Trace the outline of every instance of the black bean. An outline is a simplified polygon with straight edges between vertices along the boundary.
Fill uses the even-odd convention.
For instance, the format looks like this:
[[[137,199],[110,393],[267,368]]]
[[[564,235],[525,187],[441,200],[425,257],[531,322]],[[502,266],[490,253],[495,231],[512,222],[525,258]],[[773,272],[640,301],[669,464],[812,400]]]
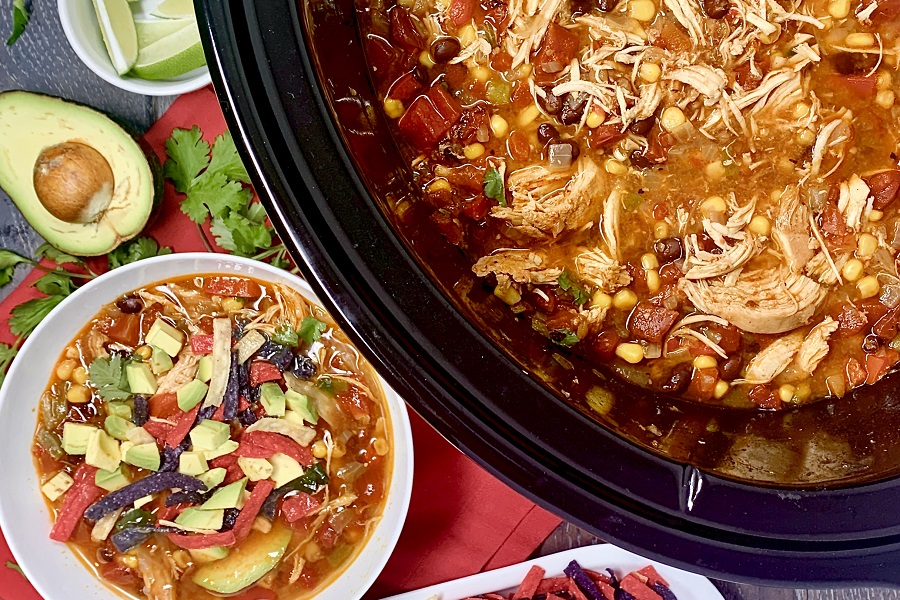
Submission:
[[[306,356],[300,355],[295,355],[291,370],[292,374],[302,380],[309,380],[316,374],[317,370],[316,364],[313,360]]]
[[[671,237],[655,241],[653,248],[661,262],[668,263],[679,259],[682,255],[682,243],[679,237]]]
[[[580,123],[587,105],[587,98],[581,94],[573,94],[571,93],[566,95],[565,99],[561,108],[559,118],[561,123],[565,125],[574,125]]]
[[[562,108],[563,102],[561,97],[553,94],[549,91],[546,91],[546,96],[544,97],[538,96],[538,100],[543,110],[548,114],[554,116],[559,114]]]
[[[611,12],[615,9],[618,4],[618,0],[597,0],[596,3],[597,8],[602,12]]]
[[[730,4],[729,0],[702,0],[701,4],[706,15],[710,18],[718,20],[724,18],[727,14],[730,8]]]
[[[730,381],[739,377],[742,366],[742,359],[740,356],[736,355],[727,359],[720,367],[720,375],[722,379]]]
[[[541,145],[545,145],[549,142],[559,138],[559,133],[557,129],[548,123],[543,123],[538,126],[537,133],[538,140]]]
[[[692,374],[692,367],[690,363],[680,363],[674,367],[669,377],[661,386],[662,391],[669,393],[681,393],[686,389],[690,382]]]
[[[868,353],[872,353],[876,352],[879,348],[881,344],[879,338],[874,335],[868,335],[862,343],[862,348],[864,352]]]
[[[641,169],[646,169],[651,168],[655,163],[639,150],[634,150],[629,156],[631,164],[635,167]]]
[[[437,38],[431,45],[430,51],[433,59],[437,63],[447,63],[458,55],[461,49],[460,41],[454,37],[445,36]]]
[[[142,300],[136,296],[126,296],[119,299],[116,303],[117,308],[124,313],[129,314],[135,314],[141,312],[144,306]]]
[[[427,69],[420,64],[415,67],[413,71],[413,75],[416,80],[420,83],[424,85],[429,83],[429,75]]]
[[[628,129],[633,133],[644,136],[650,132],[655,122],[655,117],[650,117],[645,119],[633,122]]]

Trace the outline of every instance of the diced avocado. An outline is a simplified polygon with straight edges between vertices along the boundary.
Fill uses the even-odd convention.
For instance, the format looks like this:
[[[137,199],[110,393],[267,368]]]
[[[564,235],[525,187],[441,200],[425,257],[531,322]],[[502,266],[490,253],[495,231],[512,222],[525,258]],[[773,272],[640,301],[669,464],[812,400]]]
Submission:
[[[160,467],[160,455],[159,450],[155,442],[130,446],[125,452],[124,461],[129,464],[148,470],[157,471]]]
[[[135,445],[150,443],[154,443],[155,439],[144,427],[136,427],[127,432],[128,441],[132,444]],[[122,451],[124,456],[125,448],[125,442],[123,442]]]
[[[225,509],[232,508],[238,508],[248,480],[245,478],[232,483],[218,490],[203,504],[199,508],[205,510]]]
[[[166,352],[155,346],[152,346],[152,353],[150,363],[153,373],[157,375],[170,371],[173,367],[173,363],[171,357]]]
[[[193,582],[202,587],[219,594],[234,594],[252,585],[279,564],[292,538],[292,530],[276,524],[268,534],[253,530],[243,544],[237,547],[225,558],[199,567],[193,574]]]
[[[99,470],[95,473],[95,484],[99,487],[108,491],[112,492],[122,488],[132,483],[123,471],[121,464],[118,468],[113,471]]]
[[[239,457],[237,463],[241,469],[250,481],[257,481],[266,479],[270,477],[273,471],[272,464],[265,459],[259,458]]]
[[[62,441],[65,452],[70,455],[82,455],[86,453],[88,441],[94,432],[98,430],[95,426],[66,422],[64,425]]]
[[[196,378],[205,383],[207,383],[212,379],[213,362],[211,356],[203,356],[199,362]]]
[[[104,422],[104,428],[111,436],[119,440],[124,441],[128,440],[127,433],[137,425],[121,417],[114,415],[109,415]]]
[[[191,442],[193,446],[194,450],[214,450],[220,446],[230,438],[230,426],[229,424],[207,419],[200,422],[190,433]]]
[[[209,548],[199,549],[191,549],[189,552],[192,558],[193,562],[200,564],[204,564],[220,560],[228,556],[230,550],[228,547],[220,546],[214,546]]]
[[[306,421],[311,424],[316,424],[318,421],[318,413],[315,405],[309,397],[289,389],[285,394],[286,402],[287,406],[290,410],[295,411]]]
[[[273,468],[273,471],[270,477],[275,483],[276,488],[280,487],[293,480],[303,475],[304,471],[303,467],[293,458],[283,453],[277,453],[268,459]]]
[[[198,379],[194,379],[178,389],[176,393],[178,406],[182,411],[187,412],[191,410],[205,398],[208,390],[208,385]]]
[[[264,408],[268,416],[277,417],[282,417],[285,413],[286,399],[285,394],[277,383],[271,382],[265,382],[260,387],[260,401]]]
[[[198,508],[192,507],[185,509],[175,520],[174,522],[187,528],[206,530],[218,530],[223,527],[224,517],[224,510],[202,510]]]
[[[186,475],[195,476],[203,473],[208,470],[207,462],[202,452],[196,451],[191,451],[182,453],[179,459],[179,472]]]
[[[136,499],[133,505],[136,510],[152,502],[154,498],[152,494]]]
[[[117,416],[130,421],[133,415],[131,406],[124,402],[118,402],[114,401],[106,403],[107,414],[111,416]]]
[[[145,337],[145,342],[160,349],[171,357],[176,357],[180,352],[184,342],[185,337],[183,333],[160,317],[158,317],[151,326]]]
[[[73,478],[64,471],[60,471],[44,484],[41,489],[44,494],[49,500],[54,501],[58,499],[70,489],[74,483]]]
[[[134,394],[151,395],[155,394],[157,390],[157,381],[148,364],[144,363],[131,362],[126,365],[125,369],[130,391]]]
[[[204,455],[208,461],[234,452],[239,446],[238,442],[228,439],[216,449],[204,451]]]
[[[85,462],[89,465],[101,469],[109,471],[113,471],[119,466],[121,459],[119,446],[119,442],[110,436],[104,431],[99,429],[95,429],[88,441],[85,457]]]
[[[207,490],[212,490],[221,484],[224,480],[227,474],[227,469],[219,467],[211,469],[197,476],[204,484]]]

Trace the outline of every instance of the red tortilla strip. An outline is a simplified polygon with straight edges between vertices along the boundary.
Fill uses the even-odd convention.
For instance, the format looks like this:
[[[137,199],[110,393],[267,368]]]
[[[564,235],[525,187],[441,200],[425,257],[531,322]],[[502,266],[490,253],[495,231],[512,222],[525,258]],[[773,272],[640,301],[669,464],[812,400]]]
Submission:
[[[159,442],[165,442],[168,436],[174,428],[174,425],[160,421],[154,421],[150,420],[142,426],[149,434]]]
[[[270,480],[263,480],[256,483],[251,493],[244,506],[241,510],[235,522],[233,530],[235,537],[240,544],[249,534],[254,520],[258,514],[263,504],[269,495],[274,489],[274,483]]]
[[[198,404],[190,411],[181,415],[178,419],[176,424],[169,433],[166,438],[166,443],[173,448],[177,448],[188,435],[194,424],[202,404]]]
[[[660,596],[646,585],[633,573],[623,578],[620,583],[620,588],[633,596],[637,600],[661,600]]]
[[[544,576],[546,570],[534,564],[530,569],[517,590],[512,596],[512,600],[529,599],[534,595]]]
[[[660,575],[652,565],[647,565],[634,573],[641,579],[646,579],[647,586],[659,583],[666,587],[670,587],[668,582]]]
[[[276,453],[282,453],[293,458],[304,467],[312,466],[315,460],[310,450],[300,445],[290,438],[276,433],[263,431],[253,431],[242,434],[240,447],[235,451],[235,455],[251,458],[269,458]]]
[[[569,581],[570,581],[568,577],[562,576],[564,577],[555,577],[543,579],[538,586],[536,590],[536,594],[548,594],[568,590]]]
[[[319,501],[309,494],[301,492],[284,500],[282,504],[282,512],[288,522],[293,523],[314,513],[320,506]]]
[[[75,473],[73,486],[66,494],[62,507],[50,533],[50,538],[55,541],[62,542],[67,542],[81,521],[87,508],[93,504],[102,494],[103,490],[95,485],[96,468],[83,462]]]

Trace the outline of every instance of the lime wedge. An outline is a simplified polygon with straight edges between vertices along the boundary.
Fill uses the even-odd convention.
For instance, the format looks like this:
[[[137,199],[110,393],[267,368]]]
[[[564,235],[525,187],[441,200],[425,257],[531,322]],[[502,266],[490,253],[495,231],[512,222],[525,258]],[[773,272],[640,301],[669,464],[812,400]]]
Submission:
[[[114,68],[121,75],[127,73],[134,65],[138,56],[138,49],[136,29],[131,9],[127,0],[93,0],[103,39]]]
[[[195,23],[194,19],[167,19],[163,20],[136,20],[135,23],[137,35],[137,42],[139,50],[143,49],[164,38],[179,31],[184,28]]]
[[[164,0],[159,3],[155,9],[151,11],[151,15],[162,18],[169,19],[178,19],[192,17],[195,15],[194,10],[193,0]]]
[[[171,79],[189,72],[206,64],[197,23],[193,23],[141,49],[136,62],[131,72],[136,76],[144,79],[153,80]]]

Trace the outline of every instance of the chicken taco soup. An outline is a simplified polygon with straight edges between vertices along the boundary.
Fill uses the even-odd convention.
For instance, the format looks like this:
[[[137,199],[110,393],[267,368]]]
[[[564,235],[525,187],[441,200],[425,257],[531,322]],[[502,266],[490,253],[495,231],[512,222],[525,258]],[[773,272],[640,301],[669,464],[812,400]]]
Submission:
[[[130,597],[152,600],[198,600],[232,596],[269,600],[309,598],[341,572],[361,549],[381,515],[389,482],[392,449],[389,416],[376,375],[327,314],[289,287],[239,277],[199,276],[147,286],[106,305],[67,347],[41,400],[33,450],[42,488],[55,516],[50,539],[69,544],[102,580]]]

